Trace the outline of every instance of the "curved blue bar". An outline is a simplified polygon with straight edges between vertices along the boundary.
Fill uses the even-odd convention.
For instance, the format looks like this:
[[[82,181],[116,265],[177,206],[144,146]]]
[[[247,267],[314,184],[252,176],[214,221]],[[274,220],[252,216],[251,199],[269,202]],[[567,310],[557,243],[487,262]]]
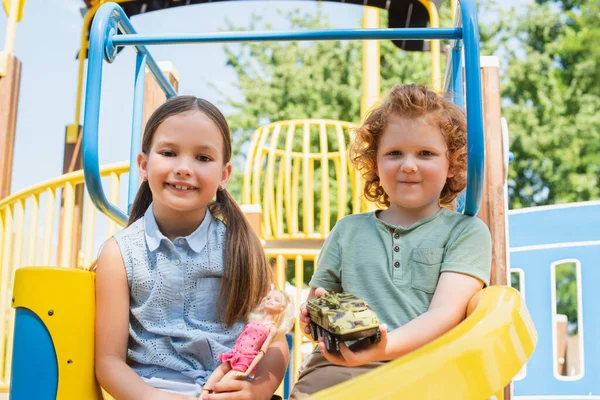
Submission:
[[[457,39],[462,37],[462,28],[395,28],[393,29],[334,29],[305,31],[253,32],[224,32],[176,35],[169,34],[141,35],[137,34],[116,36],[112,40],[113,46],[140,45],[154,45],[177,44],[202,43],[245,42],[254,41],[266,42],[273,41],[314,41],[337,40],[380,40],[387,39],[391,40],[402,39],[408,40],[437,39]]]
[[[462,14],[463,36],[465,63],[466,103],[468,142],[468,164],[467,187],[465,203],[465,214],[474,216],[478,213],[481,203],[483,189],[484,169],[484,140],[481,79],[480,70],[479,35],[475,0],[460,0]]]
[[[14,335],[10,395],[10,400],[55,400],[57,395],[58,381],[58,363],[52,339],[42,320],[34,313],[28,309],[20,307],[16,309]]]
[[[142,125],[144,101],[145,74],[145,70],[147,63],[147,54],[138,54],[136,60],[136,71],[134,89],[133,116],[132,119],[132,134],[130,148],[130,168],[128,188],[128,192],[127,213],[129,214],[132,205],[136,195],[139,184],[139,171],[135,167],[137,163],[137,156],[140,152],[142,135]]]
[[[101,91],[103,59],[111,62],[114,57],[114,48],[111,37],[116,34],[117,30],[126,34],[136,34],[135,30],[121,8],[115,3],[105,3],[97,12],[91,27],[88,54],[88,66],[83,130],[82,149],[83,166],[86,185],[91,198],[97,208],[116,222],[123,225],[127,222],[127,215],[113,204],[109,203],[103,191],[99,168],[98,151],[98,133]],[[148,67],[165,93],[169,97],[176,95],[176,91],[160,70],[156,62],[148,52],[145,46],[135,46],[136,53],[146,55]]]

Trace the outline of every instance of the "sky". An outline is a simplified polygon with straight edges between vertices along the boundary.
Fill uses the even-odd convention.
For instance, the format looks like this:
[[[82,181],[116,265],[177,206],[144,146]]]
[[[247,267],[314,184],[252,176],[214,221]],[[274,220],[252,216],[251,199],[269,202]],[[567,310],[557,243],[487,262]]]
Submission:
[[[25,6],[24,18],[17,26],[15,49],[14,53],[22,63],[22,70],[11,194],[46,180],[59,176],[62,171],[65,126],[74,122],[78,63],[75,57],[78,50],[83,18],[80,9],[85,3],[81,0],[28,0]],[[153,12],[133,17],[132,22],[138,33],[161,33],[212,32],[225,29],[227,19],[237,26],[248,26],[252,14],[260,15],[277,29],[287,29],[276,10],[290,10],[299,8],[307,12],[315,12],[318,6],[316,2],[296,1],[271,2],[267,1],[243,1],[239,2],[221,2],[180,7],[158,12]],[[99,148],[101,165],[128,159],[131,127],[132,94],[135,63],[134,52],[129,48],[119,54],[113,63],[104,65]],[[179,93],[203,97],[218,105],[223,105],[223,93],[236,96],[235,75],[232,69],[227,67],[222,44],[152,46],[151,52],[157,61],[167,60],[172,62],[179,75]],[[320,5],[333,26],[339,28],[353,28],[361,26],[362,6],[325,2]],[[0,46],[4,47],[7,16],[0,11]],[[503,1],[507,5],[519,5],[530,1],[525,0]]]

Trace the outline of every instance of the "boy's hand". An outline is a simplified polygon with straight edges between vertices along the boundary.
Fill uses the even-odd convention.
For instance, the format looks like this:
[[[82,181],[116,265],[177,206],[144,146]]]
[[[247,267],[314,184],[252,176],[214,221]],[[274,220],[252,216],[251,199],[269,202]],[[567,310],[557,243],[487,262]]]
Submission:
[[[321,353],[332,364],[351,367],[363,365],[373,361],[383,361],[382,355],[385,354],[385,349],[387,345],[387,324],[381,324],[379,329],[381,333],[381,342],[372,345],[369,339],[365,339],[353,344],[350,348],[343,342],[339,343],[340,353],[331,353],[326,350],[325,346],[324,339],[320,337],[318,345]]]
[[[300,307],[300,315],[299,317],[301,322],[305,324],[304,331],[307,335],[310,335],[310,329],[309,325],[311,321],[309,315],[306,305],[306,303],[302,303]],[[314,293],[314,297],[312,298],[318,298],[324,296],[327,292],[325,289],[321,288],[317,288]]]

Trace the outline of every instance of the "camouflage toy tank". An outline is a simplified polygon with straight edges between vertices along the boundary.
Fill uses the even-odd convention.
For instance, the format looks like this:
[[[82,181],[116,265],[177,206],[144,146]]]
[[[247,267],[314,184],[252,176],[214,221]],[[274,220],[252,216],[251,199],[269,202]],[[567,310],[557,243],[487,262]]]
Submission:
[[[311,321],[310,326],[311,336],[315,341],[320,337],[324,337],[326,349],[330,352],[339,352],[339,341],[348,341],[369,338],[372,343],[377,343],[381,340],[380,325],[378,318],[374,311],[369,307],[367,302],[349,293],[328,293],[322,297],[308,300],[307,307]]]

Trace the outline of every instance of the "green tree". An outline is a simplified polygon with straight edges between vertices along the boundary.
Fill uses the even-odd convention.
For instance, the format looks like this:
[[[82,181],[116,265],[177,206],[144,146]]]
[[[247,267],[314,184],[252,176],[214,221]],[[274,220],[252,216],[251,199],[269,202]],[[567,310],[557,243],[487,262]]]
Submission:
[[[505,36],[513,39],[504,42],[504,49],[508,62],[507,73],[504,77],[503,94],[506,105],[502,112],[507,118],[511,136],[510,147],[515,157],[509,172],[509,184],[510,204],[513,208],[596,199],[600,197],[600,120],[597,116],[600,105],[600,46],[596,38],[600,36],[600,0],[581,1],[575,0],[552,1],[538,0],[521,17],[512,19],[513,23]]]

